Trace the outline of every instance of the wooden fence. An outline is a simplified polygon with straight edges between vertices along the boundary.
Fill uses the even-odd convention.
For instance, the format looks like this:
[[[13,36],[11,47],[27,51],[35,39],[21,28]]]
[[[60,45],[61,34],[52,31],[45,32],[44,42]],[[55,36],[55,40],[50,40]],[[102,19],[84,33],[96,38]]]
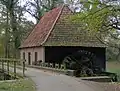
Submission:
[[[17,59],[4,58],[0,58],[0,70],[4,73],[8,73],[6,74],[10,75],[10,73],[14,73],[13,74],[14,76],[15,79],[17,74],[17,69],[19,66],[22,70],[22,75],[24,78],[25,74],[25,60]],[[13,71],[11,72],[11,70],[9,69],[13,69]]]

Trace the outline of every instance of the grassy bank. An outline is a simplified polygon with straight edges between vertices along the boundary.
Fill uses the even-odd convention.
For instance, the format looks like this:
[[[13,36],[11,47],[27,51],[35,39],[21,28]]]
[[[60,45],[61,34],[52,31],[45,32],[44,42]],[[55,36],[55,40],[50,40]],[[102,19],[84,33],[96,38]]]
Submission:
[[[35,91],[35,86],[32,80],[30,79],[21,79],[16,81],[10,82],[0,82],[0,91]]]

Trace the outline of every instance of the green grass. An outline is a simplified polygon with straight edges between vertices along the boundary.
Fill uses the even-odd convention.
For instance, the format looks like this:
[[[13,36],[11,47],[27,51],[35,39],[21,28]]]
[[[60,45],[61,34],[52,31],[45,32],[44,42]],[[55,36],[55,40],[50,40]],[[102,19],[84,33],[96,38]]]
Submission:
[[[0,82],[0,91],[35,91],[35,86],[32,80],[30,79],[22,79],[12,82]]]
[[[119,82],[120,80],[120,63],[116,61],[109,61],[111,62],[107,62],[107,70],[108,72],[117,73]]]
[[[120,63],[115,61],[116,62],[112,61],[114,62],[111,61],[109,62],[107,62],[107,71],[109,72],[120,73]]]

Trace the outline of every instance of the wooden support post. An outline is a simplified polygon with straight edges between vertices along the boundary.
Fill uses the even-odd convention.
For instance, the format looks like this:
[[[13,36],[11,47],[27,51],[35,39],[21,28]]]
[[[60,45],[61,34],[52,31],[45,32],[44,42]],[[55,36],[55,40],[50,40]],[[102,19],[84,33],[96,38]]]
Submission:
[[[14,61],[14,77],[16,80],[16,61]]]
[[[5,77],[4,66],[4,60],[0,60],[2,61],[2,70],[4,78],[5,81]]]

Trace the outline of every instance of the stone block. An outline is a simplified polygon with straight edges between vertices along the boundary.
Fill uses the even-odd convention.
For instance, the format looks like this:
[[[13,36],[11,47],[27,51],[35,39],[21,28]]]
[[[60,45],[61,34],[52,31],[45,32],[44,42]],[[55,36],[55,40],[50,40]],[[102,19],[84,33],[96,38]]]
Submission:
[[[51,62],[49,66],[51,68],[53,68],[53,64]]]
[[[58,69],[59,69],[59,64],[55,64],[55,68]]]
[[[63,70],[65,70],[65,65],[61,64],[61,67],[59,67]]]
[[[48,63],[44,63],[44,67],[48,67],[50,65]]]
[[[75,70],[66,70],[65,74],[69,76],[75,76]]]

